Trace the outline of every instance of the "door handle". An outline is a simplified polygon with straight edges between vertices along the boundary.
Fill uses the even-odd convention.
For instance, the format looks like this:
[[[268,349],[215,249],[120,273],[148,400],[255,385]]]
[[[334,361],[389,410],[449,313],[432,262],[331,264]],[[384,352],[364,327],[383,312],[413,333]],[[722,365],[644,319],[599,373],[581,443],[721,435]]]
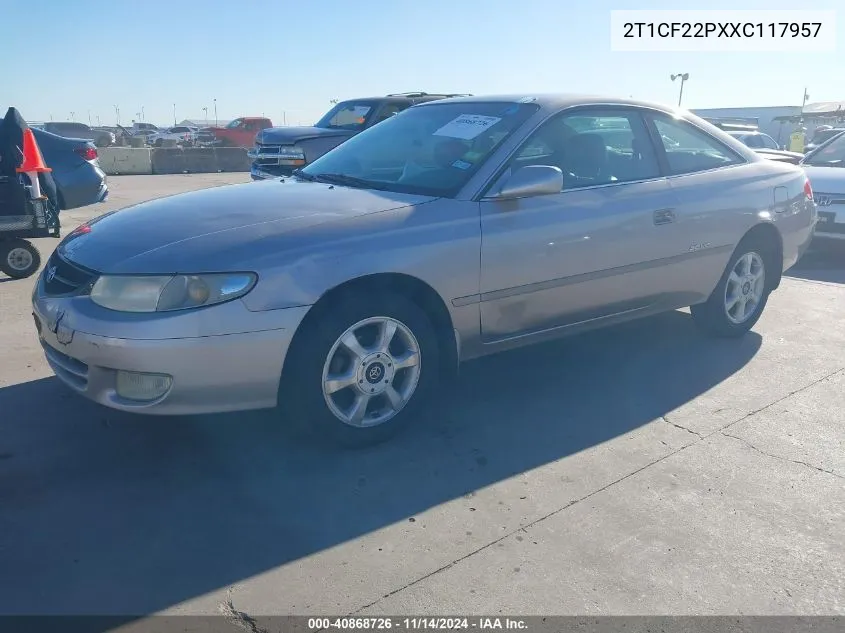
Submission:
[[[659,225],[668,224],[674,222],[675,218],[675,213],[674,209],[662,209],[654,211],[653,216],[653,221],[655,225]]]

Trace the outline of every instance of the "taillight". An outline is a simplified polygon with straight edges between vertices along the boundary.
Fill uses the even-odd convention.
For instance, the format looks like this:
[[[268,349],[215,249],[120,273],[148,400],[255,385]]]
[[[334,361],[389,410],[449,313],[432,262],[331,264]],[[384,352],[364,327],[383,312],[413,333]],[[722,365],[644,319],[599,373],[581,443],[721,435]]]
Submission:
[[[807,177],[804,184],[804,194],[808,200],[813,200],[813,193],[811,183]]]
[[[81,148],[75,148],[75,152],[82,158],[87,161],[97,160],[98,156],[97,148],[89,147],[83,147]]]

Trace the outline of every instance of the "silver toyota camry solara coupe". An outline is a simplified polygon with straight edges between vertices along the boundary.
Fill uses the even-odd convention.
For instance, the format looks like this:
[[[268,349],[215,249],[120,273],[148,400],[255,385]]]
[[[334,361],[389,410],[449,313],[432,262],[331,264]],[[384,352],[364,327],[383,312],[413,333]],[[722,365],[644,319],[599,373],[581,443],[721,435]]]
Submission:
[[[102,216],[68,235],[47,263],[32,296],[36,325],[47,359],[57,376],[72,389],[108,407],[147,414],[192,414],[275,407],[287,418],[344,443],[366,443],[385,438],[417,416],[440,381],[466,359],[690,305],[694,321],[713,336],[740,336],[755,324],[784,271],[799,259],[812,236],[817,214],[809,182],[799,167],[767,160],[690,113],[643,102],[587,96],[519,96],[453,98],[414,106],[351,139],[290,178],[224,187],[159,199]]]

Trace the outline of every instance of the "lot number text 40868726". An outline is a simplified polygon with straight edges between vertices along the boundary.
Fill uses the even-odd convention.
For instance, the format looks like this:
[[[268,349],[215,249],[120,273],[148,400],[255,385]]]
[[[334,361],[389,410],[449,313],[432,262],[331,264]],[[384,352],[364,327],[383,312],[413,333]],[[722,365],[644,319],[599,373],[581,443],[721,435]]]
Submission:
[[[325,618],[308,618],[308,630],[313,631],[346,630],[403,630],[408,631],[431,630],[469,630],[482,632],[504,630],[526,630],[527,626],[525,620],[507,617],[358,617],[323,617]]]

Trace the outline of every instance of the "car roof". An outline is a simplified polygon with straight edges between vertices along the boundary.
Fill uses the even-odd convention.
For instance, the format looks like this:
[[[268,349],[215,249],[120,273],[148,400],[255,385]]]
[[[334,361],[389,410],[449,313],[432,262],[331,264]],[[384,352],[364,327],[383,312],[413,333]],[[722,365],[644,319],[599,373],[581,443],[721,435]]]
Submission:
[[[508,94],[456,97],[441,99],[431,103],[419,104],[424,106],[456,103],[533,103],[546,110],[555,111],[570,107],[586,105],[605,106],[632,106],[662,111],[667,113],[686,112],[679,109],[659,103],[634,99],[613,97],[605,95],[569,93],[552,94],[541,93],[524,93],[520,94]]]

